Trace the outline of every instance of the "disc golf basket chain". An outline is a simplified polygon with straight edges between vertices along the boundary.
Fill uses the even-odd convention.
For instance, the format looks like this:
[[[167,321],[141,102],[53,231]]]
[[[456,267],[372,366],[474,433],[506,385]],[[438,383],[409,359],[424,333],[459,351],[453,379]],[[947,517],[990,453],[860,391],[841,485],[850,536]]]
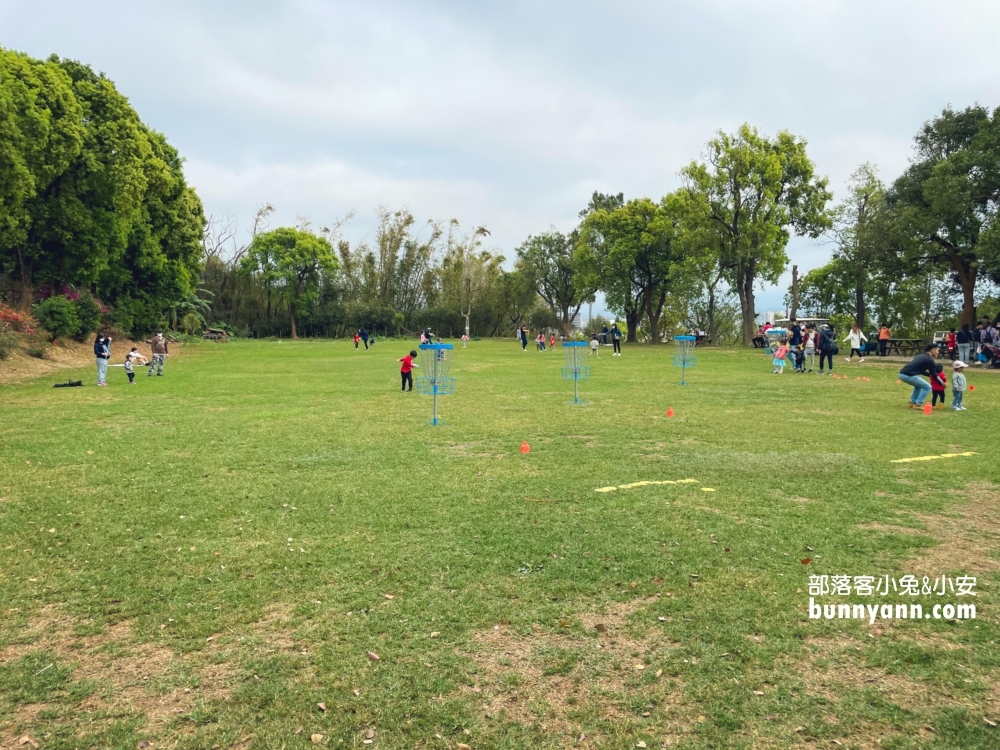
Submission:
[[[681,385],[686,385],[685,375],[686,369],[695,367],[697,363],[697,357],[693,354],[695,347],[696,337],[692,335],[680,335],[675,337],[675,342],[676,352],[672,358],[673,367],[681,367],[682,375]]]
[[[421,374],[415,378],[415,384],[418,394],[433,396],[433,415],[430,424],[435,426],[442,423],[438,418],[437,401],[439,396],[451,395],[455,393],[456,378],[449,376],[453,344],[436,343],[438,344],[420,344],[419,349],[425,358],[421,365]]]
[[[578,392],[578,381],[589,381],[591,373],[591,367],[583,364],[584,353],[588,346],[587,342],[563,342],[562,346],[565,357],[565,364],[561,369],[562,380],[572,380],[574,384],[574,398],[571,404],[580,405],[586,403],[580,400]]]

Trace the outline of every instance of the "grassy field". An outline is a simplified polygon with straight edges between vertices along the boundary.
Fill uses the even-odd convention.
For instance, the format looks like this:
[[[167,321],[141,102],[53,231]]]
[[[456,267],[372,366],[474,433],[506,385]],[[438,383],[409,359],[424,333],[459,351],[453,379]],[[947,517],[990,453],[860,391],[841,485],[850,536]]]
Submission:
[[[383,341],[367,353],[344,342],[284,341],[190,346],[161,379],[139,374],[134,388],[113,368],[108,389],[97,389],[90,369],[0,387],[0,748],[305,748],[501,748],[1000,747],[1000,650],[995,590],[1000,583],[1000,494],[992,450],[1000,377],[973,371],[966,412],[915,413],[906,408],[909,389],[896,383],[897,364],[836,365],[846,379],[791,374],[774,376],[764,355],[746,350],[703,351],[683,389],[667,348],[627,347],[621,359],[604,350],[581,394],[588,406],[567,406],[573,387],[560,379],[561,352],[523,354],[513,342],[474,342],[453,356],[458,391],[441,402],[444,427],[429,427],[430,399],[400,391],[397,360],[413,345]],[[977,620],[876,621],[808,619],[809,575],[910,575],[976,575]],[[907,463],[893,459],[967,451],[982,454]],[[852,596],[818,602],[900,602],[911,598]],[[88,388],[52,389],[68,376],[84,378]],[[950,594],[912,599],[927,604],[964,601]],[[596,492],[642,481],[658,483]]]

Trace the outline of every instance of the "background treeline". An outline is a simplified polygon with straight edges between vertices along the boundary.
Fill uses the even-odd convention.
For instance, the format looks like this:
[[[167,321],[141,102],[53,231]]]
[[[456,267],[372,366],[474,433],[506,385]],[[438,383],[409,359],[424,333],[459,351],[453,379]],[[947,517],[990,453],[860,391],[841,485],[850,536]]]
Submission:
[[[244,225],[229,217],[205,217],[199,199],[184,181],[181,158],[162,135],[146,126],[110,81],[83,64],[53,57],[43,61],[0,49],[0,295],[34,314],[53,335],[84,337],[97,322],[140,337],[161,326],[193,333],[212,325],[245,336],[342,336],[362,327],[386,335],[406,334],[429,327],[441,335],[505,336],[521,325],[570,333],[600,292],[631,340],[659,342],[682,330],[703,329],[715,343],[749,342],[756,326],[756,294],[788,270],[787,244],[793,235],[831,244],[832,261],[802,277],[787,297],[790,311],[857,321],[865,329],[886,321],[900,335],[927,336],[933,329],[1000,312],[994,289],[1000,278],[1000,113],[978,106],[946,110],[920,128],[909,168],[887,185],[870,164],[857,168],[843,200],[834,204],[826,179],[817,174],[804,140],[784,131],[771,138],[748,125],[710,139],[701,156],[680,171],[680,188],[658,199],[594,193],[571,232],[550,229],[524,239],[509,259],[490,245],[487,227],[462,227],[455,220],[419,222],[409,211],[380,207],[372,240],[351,244],[341,231],[352,215],[330,226],[272,227],[273,206],[265,205]],[[602,327],[603,319],[583,323],[590,331]]]

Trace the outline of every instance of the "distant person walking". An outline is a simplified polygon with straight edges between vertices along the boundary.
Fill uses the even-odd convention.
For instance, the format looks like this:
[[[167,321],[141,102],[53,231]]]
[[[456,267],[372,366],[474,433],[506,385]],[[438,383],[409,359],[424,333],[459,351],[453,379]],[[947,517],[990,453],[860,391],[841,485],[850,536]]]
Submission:
[[[857,352],[859,359],[859,363],[865,361],[861,349],[862,342],[867,342],[866,336],[855,323],[842,341],[849,341],[851,346],[850,354],[846,361],[851,362],[855,352]]]
[[[526,352],[527,342],[527,331],[525,327],[521,326],[519,330],[520,334],[519,338],[521,342],[522,348],[522,352]]]
[[[358,332],[361,339],[364,344],[366,351],[369,347],[369,334],[363,326]]]
[[[613,346],[613,356],[621,356],[621,332],[616,322],[612,327],[610,332]]]
[[[105,337],[103,333],[98,333],[95,339],[94,346],[94,351],[97,369],[97,386],[106,386],[106,379],[108,364],[110,357],[110,353],[111,337]]]
[[[151,341],[151,353],[150,366],[146,376],[152,376],[155,368],[157,376],[162,376],[165,361],[165,357],[169,355],[169,350],[168,343],[161,332],[157,332]]]
[[[914,387],[909,404],[910,408],[922,408],[927,396],[931,391],[931,384],[919,376],[924,374],[929,378],[935,378],[937,364],[934,359],[938,356],[938,345],[933,343],[926,346],[924,353],[918,355],[900,370],[898,377],[900,381]]]
[[[878,339],[878,344],[879,348],[878,355],[884,358],[887,354],[887,350],[888,342],[892,334],[891,330],[887,325],[883,323],[879,330]]]
[[[832,325],[828,325],[824,324],[819,333],[819,349],[820,355],[819,374],[824,374],[824,362],[827,362],[829,366],[829,372],[832,376],[834,370],[833,357],[838,351],[835,329]]]

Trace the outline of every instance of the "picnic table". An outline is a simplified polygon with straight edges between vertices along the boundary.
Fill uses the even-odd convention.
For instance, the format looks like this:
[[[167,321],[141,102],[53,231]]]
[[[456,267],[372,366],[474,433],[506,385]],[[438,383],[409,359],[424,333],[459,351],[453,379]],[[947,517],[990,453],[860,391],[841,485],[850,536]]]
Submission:
[[[903,356],[919,353],[923,351],[924,343],[922,339],[914,338],[888,338],[886,351],[887,355],[895,354]]]

